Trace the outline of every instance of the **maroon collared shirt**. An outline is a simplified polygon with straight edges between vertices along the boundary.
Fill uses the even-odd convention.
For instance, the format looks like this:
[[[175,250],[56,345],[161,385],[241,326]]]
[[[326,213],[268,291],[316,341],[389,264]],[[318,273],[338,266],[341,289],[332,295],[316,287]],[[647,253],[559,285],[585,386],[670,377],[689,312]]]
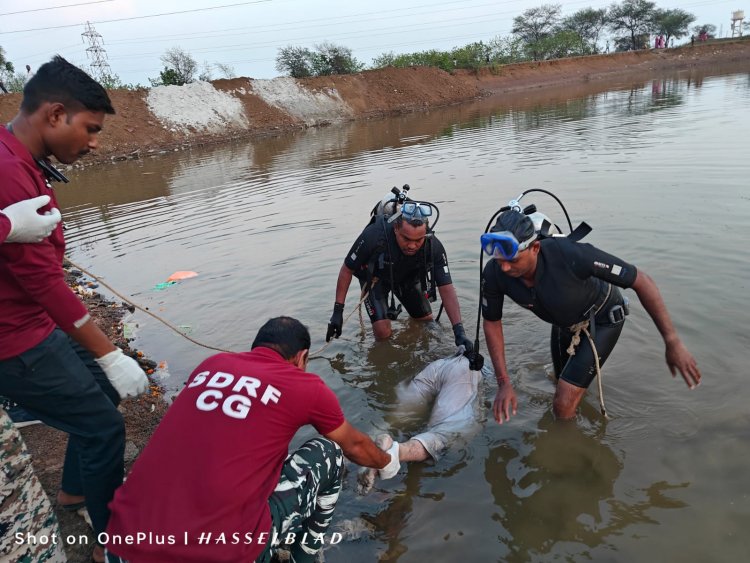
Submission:
[[[88,317],[87,309],[65,282],[62,266],[65,244],[61,222],[43,242],[31,244],[13,243],[0,244],[0,361],[19,355],[40,343],[58,326],[66,332],[80,326]],[[54,192],[48,184],[28,149],[5,128],[0,128],[0,210],[19,201],[43,195],[50,195],[51,202],[39,211],[43,212],[58,207]]]

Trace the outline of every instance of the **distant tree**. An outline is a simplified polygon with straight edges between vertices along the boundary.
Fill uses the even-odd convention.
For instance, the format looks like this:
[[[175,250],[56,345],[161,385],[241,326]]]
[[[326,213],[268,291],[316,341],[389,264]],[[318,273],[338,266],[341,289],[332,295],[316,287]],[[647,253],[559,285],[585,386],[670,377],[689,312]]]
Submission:
[[[5,49],[0,45],[0,92],[6,93],[9,91],[6,83],[9,79],[13,77],[15,69],[12,63],[6,59]]]
[[[601,32],[608,24],[608,16],[607,9],[603,8],[601,9],[585,8],[563,19],[561,26],[563,30],[571,31],[576,33],[580,39],[581,45],[581,51],[586,51],[598,53],[598,42]]]
[[[217,62],[213,64],[218,70],[222,76],[222,77],[227,79],[231,79],[236,77],[236,73],[234,67],[227,64]]]
[[[392,66],[396,66],[397,55],[392,51],[389,52],[383,53],[374,58],[370,67],[376,69]]]
[[[169,68],[165,67],[163,71],[160,72],[159,77],[155,79],[149,78],[149,82],[150,82],[152,86],[183,85],[185,83],[180,81],[180,78],[176,70]]]
[[[534,60],[541,58],[541,54],[536,50],[542,45],[539,41],[553,34],[560,21],[561,5],[557,4],[546,4],[539,7],[525,10],[522,15],[514,18],[512,33],[522,39],[527,44],[527,50],[531,53]]]
[[[561,30],[554,34],[543,39],[540,43],[543,50],[545,59],[551,59],[587,55],[593,52],[592,47],[586,43],[582,44],[578,33],[570,30]]]
[[[212,78],[212,65],[208,61],[204,61],[202,66],[201,71],[198,77],[198,80],[206,82],[210,81]]]
[[[475,70],[487,65],[490,61],[490,51],[489,46],[480,41],[452,49],[450,54],[455,68],[462,68]]]
[[[619,4],[612,4],[609,10],[609,27],[615,33],[626,31],[630,34],[632,50],[639,49],[638,45],[637,36],[651,31],[653,26],[653,19],[655,11],[655,3],[647,0],[625,0]]]
[[[126,88],[122,82],[119,76],[115,73],[105,73],[100,77],[99,82],[104,88],[110,90]]]
[[[359,72],[364,68],[363,64],[353,57],[351,49],[347,47],[336,45],[332,43],[325,42],[315,46],[316,53],[313,54],[311,67],[314,75],[319,76],[330,75],[351,74]]]
[[[666,45],[668,45],[671,37],[678,39],[689,34],[688,26],[695,21],[695,16],[692,14],[680,9],[657,9],[654,14],[653,21],[653,29],[656,33],[665,35],[666,39]]]
[[[523,47],[523,40],[519,37],[511,35],[506,37],[498,36],[489,41],[490,61],[495,64],[507,64],[521,61],[526,59]]]
[[[313,57],[312,51],[304,47],[290,46],[280,48],[276,57],[276,70],[289,75],[294,78],[302,78],[312,76],[311,62]]]
[[[704,33],[710,38],[715,37],[716,31],[716,26],[712,24],[703,24],[701,25],[697,25],[692,28],[693,33],[697,36],[699,36]]]
[[[197,61],[188,53],[177,46],[166,51],[160,58],[161,61],[165,66],[158,79],[149,79],[152,86],[167,85],[182,85],[190,83],[194,81],[198,66]]]

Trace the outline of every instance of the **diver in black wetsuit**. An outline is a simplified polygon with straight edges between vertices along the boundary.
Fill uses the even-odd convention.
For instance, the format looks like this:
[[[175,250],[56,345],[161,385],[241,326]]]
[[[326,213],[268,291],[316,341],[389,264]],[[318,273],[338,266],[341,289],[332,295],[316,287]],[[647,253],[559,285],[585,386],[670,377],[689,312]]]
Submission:
[[[674,377],[678,369],[691,390],[700,383],[701,376],[695,360],[678,337],[657,287],[651,278],[631,265],[590,245],[559,237],[539,239],[532,218],[512,209],[501,214],[491,232],[482,237],[483,249],[495,258],[484,268],[482,310],[484,333],[498,383],[498,389],[493,407],[495,418],[500,424],[516,412],[518,403],[506,369],[502,320],[503,299],[505,295],[552,325],[551,347],[555,372],[558,381],[553,403],[553,411],[558,418],[572,418],[588,386],[596,375],[593,352],[587,338],[582,336],[573,356],[569,356],[567,351],[574,333],[572,326],[588,320],[594,324],[590,329],[602,365],[618,340],[627,312],[627,304],[617,287],[632,288],[665,340],[667,364]]]
[[[364,303],[372,324],[375,338],[380,340],[389,338],[392,332],[391,323],[392,314],[387,303],[389,292],[393,293],[413,319],[427,321],[433,319],[429,298],[433,283],[437,288],[452,326],[457,346],[463,345],[470,352],[474,345],[465,334],[459,304],[449,271],[446,254],[442,244],[428,229],[429,204],[410,202],[401,207],[400,216],[391,222],[381,215],[366,227],[349,252],[340,270],[337,282],[334,311],[328,326],[326,340],[340,336],[345,298],[353,276],[357,277],[362,287],[370,291]]]

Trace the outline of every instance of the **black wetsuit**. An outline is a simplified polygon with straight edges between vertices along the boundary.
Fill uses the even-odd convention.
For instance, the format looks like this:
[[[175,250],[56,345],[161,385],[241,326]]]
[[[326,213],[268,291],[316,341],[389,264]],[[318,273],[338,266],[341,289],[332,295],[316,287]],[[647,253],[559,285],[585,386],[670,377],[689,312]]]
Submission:
[[[483,293],[482,314],[484,319],[494,322],[501,319],[505,295],[552,325],[551,347],[556,376],[576,386],[587,387],[595,375],[594,356],[587,338],[583,337],[575,355],[569,358],[566,351],[573,334],[568,328],[587,319],[594,313],[595,323],[593,334],[601,364],[606,360],[618,339],[624,322],[624,315],[622,310],[623,298],[617,287],[628,288],[634,283],[637,271],[634,266],[600,250],[589,244],[573,242],[565,237],[542,239],[533,286],[528,288],[521,279],[505,275],[496,259],[489,262],[483,272]]]
[[[433,282],[438,287],[452,283],[447,261],[447,257],[442,243],[434,236],[429,237],[415,255],[409,256],[403,254],[395,238],[394,225],[379,217],[364,229],[351,248],[344,262],[347,267],[353,271],[363,287],[374,277],[378,279],[364,303],[371,321],[386,319],[388,294],[391,290],[404,306],[411,317],[420,318],[431,314],[431,309],[427,294],[427,275],[434,276]]]

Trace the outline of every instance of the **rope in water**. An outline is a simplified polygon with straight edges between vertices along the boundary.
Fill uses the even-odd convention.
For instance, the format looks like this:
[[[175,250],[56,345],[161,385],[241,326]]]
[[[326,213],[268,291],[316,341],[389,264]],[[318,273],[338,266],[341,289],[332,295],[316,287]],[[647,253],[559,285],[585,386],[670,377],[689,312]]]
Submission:
[[[163,324],[187,340],[201,347],[212,350],[221,352],[234,353],[234,351],[205,344],[192,338],[164,319],[145,308],[135,303],[117,291],[99,277],[95,275],[71,260],[67,259],[70,264],[106,288],[123,301],[133,307],[145,313]],[[361,299],[357,305],[344,320],[345,323],[357,309],[360,309],[360,323],[364,332],[364,322],[361,315],[361,305],[369,294],[369,290],[363,292]],[[312,358],[324,350],[333,340],[332,340],[314,352],[310,353],[309,358]],[[370,289],[377,283],[378,279],[374,278],[373,282]]]
[[[105,287],[123,301],[157,320],[181,336],[193,343],[199,346],[216,351],[233,353],[233,351],[205,344],[198,341],[187,335],[169,322],[145,308],[140,306],[118,292],[100,278],[74,262],[68,259],[68,261],[71,265],[96,281]]]
[[[364,322],[361,311],[361,306],[369,294],[372,289],[378,281],[378,277],[374,277],[373,281],[368,290],[362,290],[361,297],[358,303],[342,321],[342,325],[353,315],[355,311],[359,310],[360,314],[360,325],[364,333]],[[335,340],[332,338],[320,348],[309,354],[308,359],[313,359],[321,356],[318,355],[329,346]]]
[[[610,418],[607,414],[604,399],[601,368],[600,366],[598,353],[593,339],[589,331],[589,320],[585,320],[570,327],[573,332],[571,343],[567,350],[568,356],[573,356],[576,352],[575,348],[580,344],[580,333],[583,332],[587,337],[591,346],[595,362],[596,372],[596,376],[598,387],[600,410],[605,419],[609,420]]]

